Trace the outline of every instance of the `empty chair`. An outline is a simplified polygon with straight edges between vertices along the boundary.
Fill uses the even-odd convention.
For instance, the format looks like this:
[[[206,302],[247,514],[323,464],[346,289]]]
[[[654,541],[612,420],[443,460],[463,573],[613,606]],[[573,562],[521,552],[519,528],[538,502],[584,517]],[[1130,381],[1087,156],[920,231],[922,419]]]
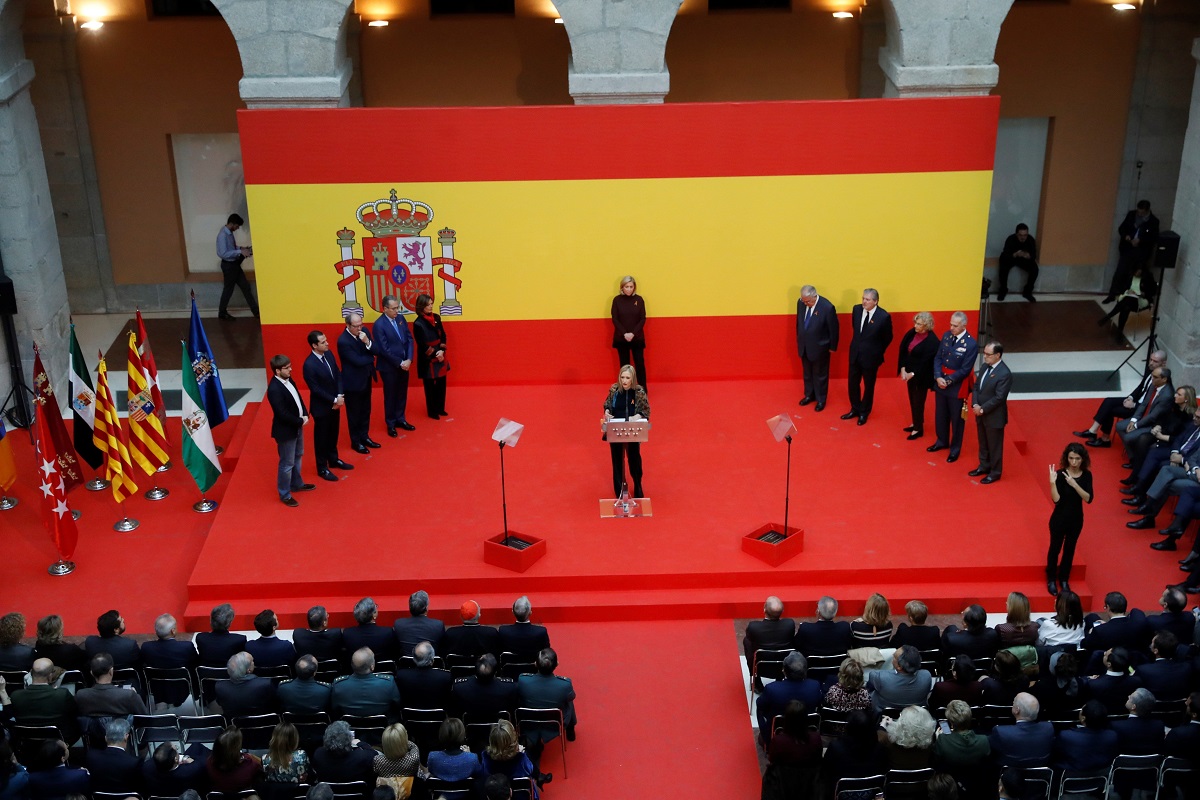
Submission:
[[[163,703],[169,706],[179,706],[194,694],[194,685],[191,671],[187,667],[159,668],[144,667],[143,671],[149,704]]]
[[[926,800],[928,793],[927,785],[935,770],[931,768],[909,770],[891,769],[885,777],[884,795],[887,800]]]
[[[447,716],[445,709],[439,708],[426,709],[414,708],[402,708],[402,720],[412,741],[416,742],[423,758],[427,759],[428,753],[437,745],[440,726]]]
[[[762,649],[755,651],[753,661],[750,666],[751,670],[752,685],[758,685],[758,682],[764,679],[778,680],[783,678],[783,660],[795,650],[791,648],[778,650]]]
[[[230,723],[240,729],[243,736],[243,747],[248,750],[255,751],[265,751],[269,745],[272,731],[280,721],[279,715],[274,713],[232,718]]]
[[[338,718],[348,723],[355,734],[360,740],[376,747],[380,744],[383,732],[388,724],[386,716],[382,715],[361,716],[343,715]]]
[[[159,714],[157,715],[134,715],[131,722],[136,749],[140,750],[145,747],[152,751],[159,744],[166,742],[183,742],[183,736],[178,717],[174,714]]]
[[[333,791],[333,797],[345,800],[357,800],[364,797],[369,796],[370,792],[367,784],[362,781],[352,781],[354,782],[336,783],[328,783]]]
[[[178,717],[179,725],[183,733],[184,742],[185,746],[194,743],[206,744],[210,749],[226,726],[225,720],[222,715],[202,715],[191,717]]]
[[[840,778],[835,785],[834,792],[834,800],[854,800],[861,797],[873,797],[884,791],[886,779],[884,774],[854,778],[848,777]]]
[[[313,714],[297,714],[286,712],[282,716],[284,721],[291,723],[297,728],[300,736],[302,748],[310,752],[321,745],[323,735],[326,728],[331,721],[328,714],[324,712]]]
[[[531,728],[546,728],[552,731],[556,729],[556,737],[559,742],[562,756],[564,778],[567,777],[566,746],[567,742],[562,709],[555,708],[534,708],[520,707],[515,710],[515,721],[517,730],[523,739]]]
[[[474,780],[454,781],[447,781],[431,777],[425,782],[431,797],[447,800],[473,800]]]

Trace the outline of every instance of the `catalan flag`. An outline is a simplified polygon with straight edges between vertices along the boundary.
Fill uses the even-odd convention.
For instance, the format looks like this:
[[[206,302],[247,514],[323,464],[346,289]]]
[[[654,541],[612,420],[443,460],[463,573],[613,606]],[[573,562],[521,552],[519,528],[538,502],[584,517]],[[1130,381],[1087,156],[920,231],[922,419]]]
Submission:
[[[137,491],[126,435],[122,427],[108,382],[106,362],[100,352],[98,365],[95,426],[95,444],[105,455],[105,478],[111,483],[114,499],[120,503]]]
[[[144,373],[151,392],[151,398],[155,407],[155,413],[159,419],[165,435],[167,428],[167,416],[165,404],[161,391],[156,364],[142,316],[139,308],[136,312],[137,330],[137,350],[141,360]]]
[[[136,333],[129,332],[128,373],[128,386],[127,397],[131,452],[132,457],[147,475],[152,475],[169,460],[166,451],[167,443],[163,429],[138,350]]]
[[[0,491],[6,491],[14,484],[16,477],[16,468],[10,442],[6,439],[6,430],[1,416],[0,418]]]
[[[39,352],[35,346],[34,377],[35,402],[45,411],[45,429],[52,441],[53,446],[42,446],[43,452],[53,452],[56,456],[59,471],[67,492],[84,483],[82,470],[70,437],[67,432],[51,382],[41,360]]]

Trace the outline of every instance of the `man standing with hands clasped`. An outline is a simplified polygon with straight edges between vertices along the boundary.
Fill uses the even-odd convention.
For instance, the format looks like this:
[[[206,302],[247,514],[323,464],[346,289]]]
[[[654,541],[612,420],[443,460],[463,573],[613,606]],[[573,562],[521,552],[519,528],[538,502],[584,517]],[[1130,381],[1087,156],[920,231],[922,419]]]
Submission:
[[[409,431],[416,430],[406,419],[407,392],[414,348],[413,341],[407,322],[400,314],[400,304],[396,297],[388,295],[383,298],[384,311],[371,328],[376,344],[376,364],[383,386],[384,414],[388,437],[398,437],[396,427]]]
[[[362,315],[351,312],[346,317],[347,327],[339,336],[337,344],[338,353],[342,364],[344,394],[348,430],[353,450],[361,454],[367,454],[370,448],[380,448],[380,444],[370,439],[369,432],[371,409],[371,384],[375,369],[375,360],[372,337],[364,330]]]
[[[979,466],[968,473],[972,477],[984,476],[980,484],[990,484],[1001,479],[1003,460],[1004,428],[1007,423],[1007,399],[1012,383],[1012,375],[1006,364],[1002,363],[1003,345],[996,340],[985,345],[983,352],[984,365],[978,376],[973,392],[973,404],[971,408],[976,420],[979,450]]]
[[[894,337],[889,313],[878,306],[879,298],[878,291],[872,288],[863,290],[861,305],[855,305],[852,311],[852,337],[849,349],[849,364],[848,387],[851,410],[840,418],[846,420],[857,417],[859,426],[865,424],[873,407],[873,401],[877,372],[883,362],[885,352]]]
[[[291,378],[293,368],[288,356],[280,354],[272,357],[270,364],[275,376],[268,384],[267,397],[273,413],[271,435],[277,442],[279,458],[277,488],[281,501],[290,508],[300,505],[292,496],[293,492],[309,491],[315,488],[314,484],[304,483],[301,477],[301,463],[303,451],[303,427],[308,421],[308,413]]]
[[[835,307],[830,301],[820,296],[812,285],[804,285],[801,290],[801,296],[797,304],[797,342],[799,355],[802,362],[804,379],[804,396],[799,402],[800,407],[816,402],[815,410],[821,412],[826,406],[829,375],[830,353],[838,348],[839,328]]]

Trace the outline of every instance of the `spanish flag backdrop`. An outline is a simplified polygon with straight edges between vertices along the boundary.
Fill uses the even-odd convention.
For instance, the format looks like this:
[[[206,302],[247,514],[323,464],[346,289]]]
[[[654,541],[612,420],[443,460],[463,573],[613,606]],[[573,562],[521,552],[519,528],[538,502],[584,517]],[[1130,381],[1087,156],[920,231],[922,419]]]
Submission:
[[[795,348],[795,313],[801,285],[812,283],[845,316],[871,286],[903,331],[915,311],[933,311],[941,324],[951,311],[978,309],[999,97],[859,101],[482,108],[256,110],[240,112],[239,120],[266,352],[302,356],[307,332],[319,327],[335,340],[345,311],[360,308],[369,324],[378,318],[385,294],[396,295],[407,310],[420,292],[432,295],[445,324],[455,383],[606,382],[616,374],[609,309],[622,275],[633,274],[647,306],[647,364],[652,380],[792,377],[800,373]],[[835,373],[844,372],[844,358],[834,357]]]

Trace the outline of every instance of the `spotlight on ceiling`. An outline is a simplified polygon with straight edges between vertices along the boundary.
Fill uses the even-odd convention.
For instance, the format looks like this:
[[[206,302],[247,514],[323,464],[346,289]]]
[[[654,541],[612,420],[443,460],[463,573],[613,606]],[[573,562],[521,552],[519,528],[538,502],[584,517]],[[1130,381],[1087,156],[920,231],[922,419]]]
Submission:
[[[1136,6],[1132,3],[1121,2],[1120,3],[1116,3],[1111,7],[1115,10],[1122,11],[1127,11],[1136,10]]]
[[[386,27],[390,24],[388,20],[373,20],[368,23],[368,27]]]
[[[833,17],[837,19],[850,19],[854,17],[853,13],[849,11],[838,11],[833,13]]]
[[[98,30],[103,27],[104,23],[98,20],[90,20],[83,22],[80,26],[81,28],[87,30]]]

